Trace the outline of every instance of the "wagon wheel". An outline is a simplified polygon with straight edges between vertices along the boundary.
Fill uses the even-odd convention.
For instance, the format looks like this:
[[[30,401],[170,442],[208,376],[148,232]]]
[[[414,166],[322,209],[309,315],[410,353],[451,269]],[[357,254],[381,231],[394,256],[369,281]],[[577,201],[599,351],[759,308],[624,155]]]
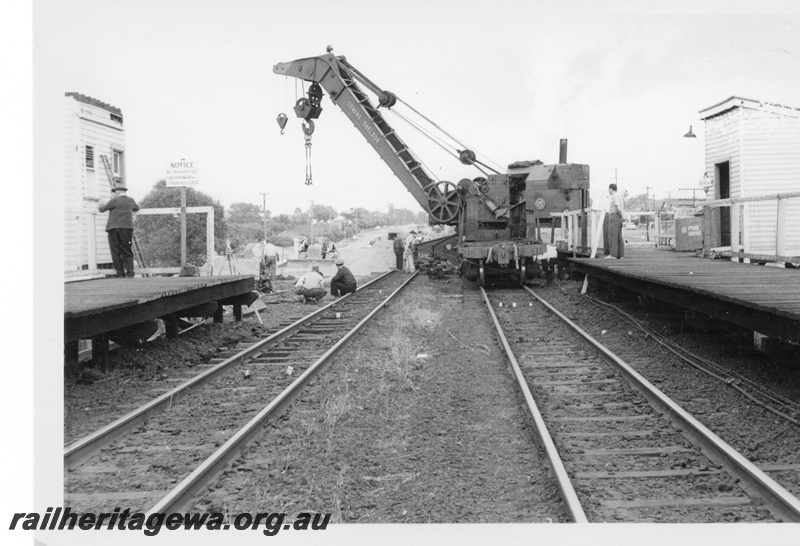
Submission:
[[[447,181],[440,181],[429,186],[427,190],[428,196],[428,211],[437,223],[448,223],[455,219],[458,215],[461,203],[460,198],[455,184]]]
[[[526,267],[524,264],[520,266],[520,286],[524,286],[525,285],[526,275]]]
[[[479,284],[481,287],[485,287],[485,279],[484,262],[482,259],[479,264]]]

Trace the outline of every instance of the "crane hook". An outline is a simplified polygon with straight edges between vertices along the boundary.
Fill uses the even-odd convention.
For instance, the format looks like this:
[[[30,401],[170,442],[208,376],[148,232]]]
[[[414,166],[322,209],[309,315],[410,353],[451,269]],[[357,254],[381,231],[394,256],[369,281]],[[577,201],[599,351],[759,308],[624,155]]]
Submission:
[[[281,135],[285,134],[284,133],[284,129],[287,123],[288,119],[288,118],[285,113],[281,113],[277,116],[276,120],[281,130]]]

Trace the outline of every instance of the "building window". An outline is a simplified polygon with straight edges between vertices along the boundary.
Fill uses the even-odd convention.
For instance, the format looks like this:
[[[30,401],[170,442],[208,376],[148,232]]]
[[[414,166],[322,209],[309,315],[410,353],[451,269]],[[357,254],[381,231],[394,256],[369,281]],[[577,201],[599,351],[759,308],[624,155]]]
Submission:
[[[84,193],[84,198],[96,199],[99,198],[97,180],[97,173],[95,169],[95,147],[92,145],[85,145],[85,158]]]
[[[114,150],[112,156],[112,169],[114,177],[122,177],[122,152],[120,151]]]
[[[85,145],[85,168],[88,170],[94,170],[95,167],[94,162],[94,146]]]

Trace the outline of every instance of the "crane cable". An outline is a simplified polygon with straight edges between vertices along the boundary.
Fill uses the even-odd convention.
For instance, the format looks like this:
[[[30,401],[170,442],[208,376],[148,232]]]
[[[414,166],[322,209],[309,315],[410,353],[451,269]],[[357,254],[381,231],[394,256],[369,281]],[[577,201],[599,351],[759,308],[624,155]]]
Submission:
[[[451,139],[459,146],[467,150],[474,150],[474,148],[468,144],[462,141],[450,133],[406,102],[397,96],[397,101],[402,102],[407,107],[415,113]],[[495,162],[487,157],[488,160],[495,165],[499,169],[492,169],[499,174],[501,167]],[[456,149],[459,153],[462,151]],[[483,169],[478,168],[483,172]]]
[[[302,122],[301,126],[304,134],[305,146],[305,185],[312,185],[311,145],[312,147],[311,139],[315,128],[314,123],[311,119],[306,118]],[[302,96],[306,96],[305,82],[304,80],[296,79],[295,81],[301,85]]]
[[[400,119],[406,122],[410,126],[429,139],[434,143],[440,147],[447,153],[457,159],[459,155],[450,149],[458,151],[455,147],[443,142],[439,139],[402,114],[393,110],[391,111]]]
[[[314,130],[314,124],[312,120],[305,120],[302,126],[305,140],[305,157],[306,161],[305,182],[306,185],[312,185],[311,149],[311,136]]]
[[[460,160],[460,154],[461,150],[458,150],[458,148],[447,143],[443,143],[440,139],[417,124],[405,116],[394,110],[391,110],[398,118],[406,122],[406,123],[432,142],[440,147],[448,154]],[[481,172],[484,176],[488,176],[488,173],[479,166],[473,163],[472,165]],[[452,151],[445,146],[449,146],[453,151]]]

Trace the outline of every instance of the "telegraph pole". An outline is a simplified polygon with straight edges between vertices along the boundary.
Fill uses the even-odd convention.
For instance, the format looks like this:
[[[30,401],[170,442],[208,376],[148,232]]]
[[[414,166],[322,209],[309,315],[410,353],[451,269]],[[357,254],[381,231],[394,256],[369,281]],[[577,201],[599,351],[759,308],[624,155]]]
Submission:
[[[650,224],[649,219],[649,214],[646,218],[646,241],[648,242],[650,241],[649,232],[649,226]],[[646,186],[646,193],[645,208],[649,208],[649,192],[650,186]],[[655,220],[655,206],[653,206],[654,212],[653,210]]]
[[[262,194],[263,202],[264,225],[264,239],[266,245],[267,235],[267,216],[266,201],[266,197],[269,193],[260,193],[261,196]]]
[[[618,186],[619,185],[618,168],[614,168],[612,169],[613,173],[613,183],[617,185]]]
[[[678,188],[681,190],[691,190],[693,193],[693,207],[696,206],[696,192],[698,188]]]
[[[309,245],[313,244],[314,236],[313,220],[314,208],[314,202],[312,199],[311,204],[309,217],[310,231],[310,238]]]

